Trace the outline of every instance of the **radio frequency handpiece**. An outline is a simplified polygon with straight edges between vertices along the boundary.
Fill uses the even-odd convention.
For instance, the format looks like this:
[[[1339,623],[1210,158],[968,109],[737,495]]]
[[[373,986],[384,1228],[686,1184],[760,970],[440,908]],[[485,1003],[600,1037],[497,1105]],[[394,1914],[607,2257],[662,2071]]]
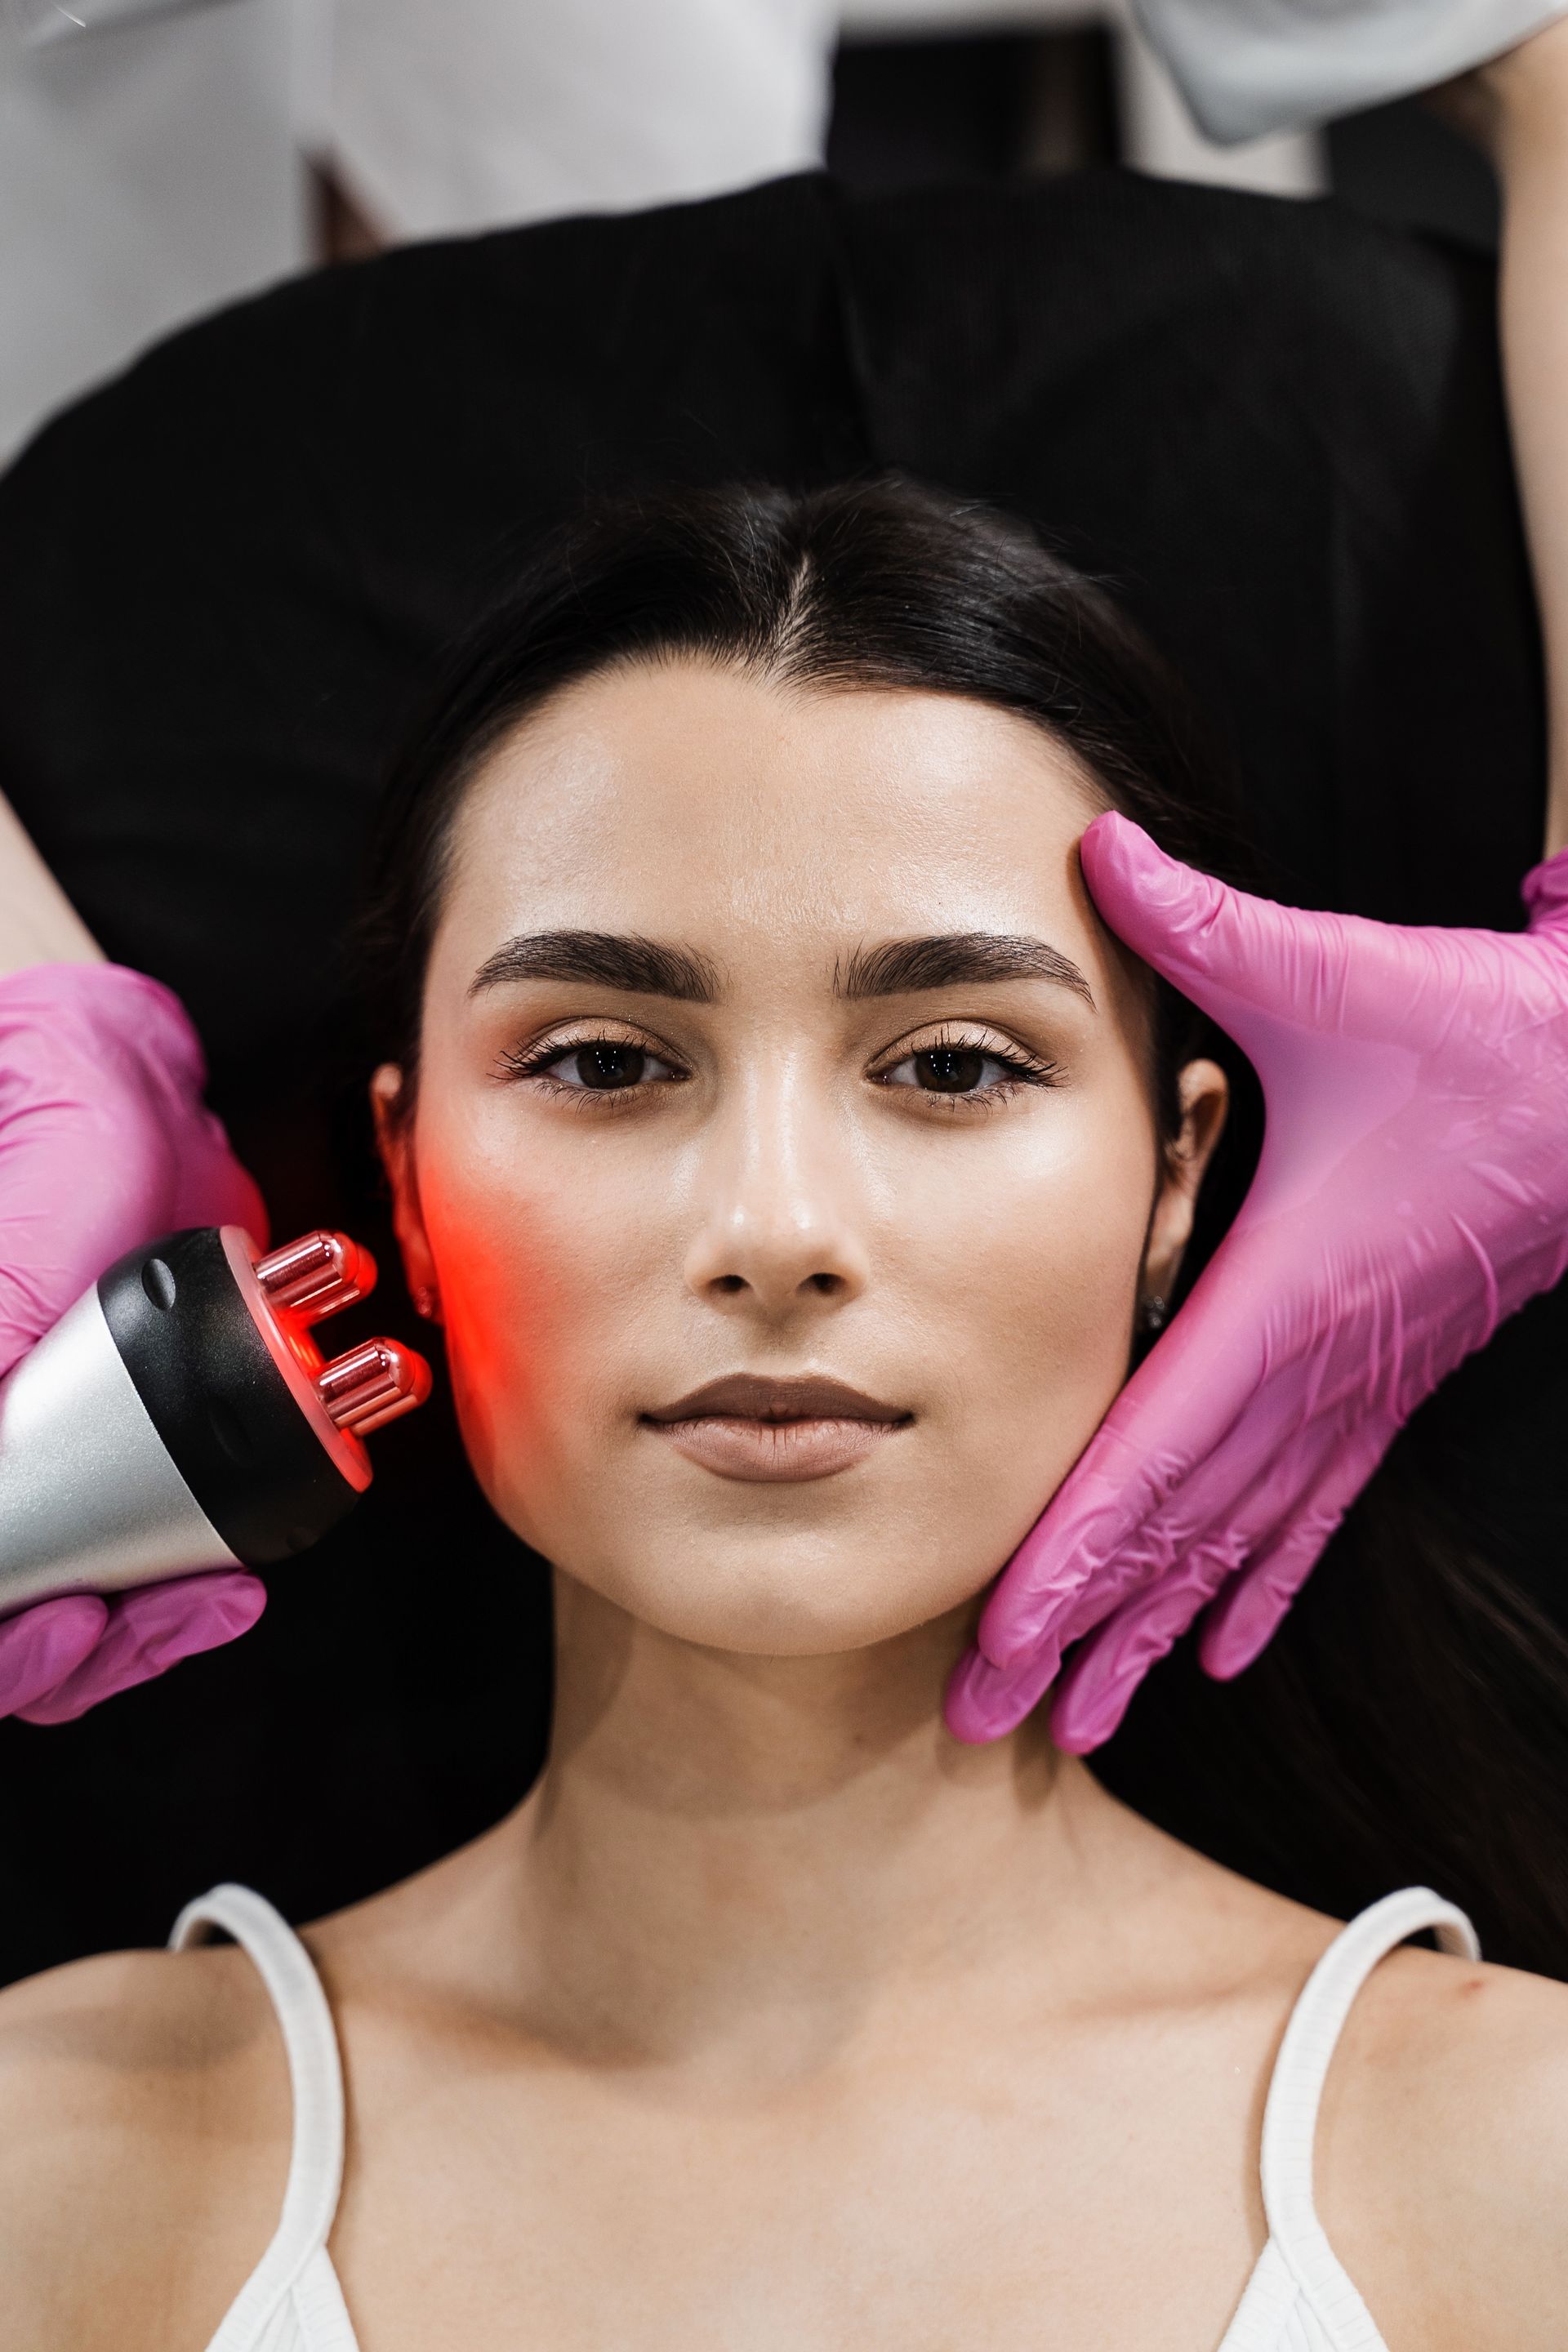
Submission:
[[[372,1481],[365,1436],[426,1400],[431,1377],[423,1358],[399,1342],[374,1338],[329,1361],[315,1342],[315,1326],[369,1294],[376,1276],[371,1255],[342,1234],[320,1230],[263,1255],[238,1226],[177,1232],[123,1255],[0,1382],[0,1616],[62,1592],[114,1591],[219,1567],[261,1567],[304,1550],[341,1518]]]

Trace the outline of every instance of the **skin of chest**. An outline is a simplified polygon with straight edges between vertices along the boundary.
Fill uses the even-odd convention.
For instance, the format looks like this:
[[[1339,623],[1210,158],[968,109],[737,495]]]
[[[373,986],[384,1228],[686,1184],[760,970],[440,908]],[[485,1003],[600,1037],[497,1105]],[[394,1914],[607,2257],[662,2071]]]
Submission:
[[[988,2346],[1215,2344],[1266,2238],[1254,2157],[1279,2004],[1250,1998],[1110,2019],[1089,2038],[1077,2025],[977,2042],[972,2031],[914,2016],[805,2076],[762,2086],[659,2068],[577,2071],[480,2034],[393,2048],[380,2018],[349,2023],[349,2080],[367,2084],[332,2251],[365,2352],[529,2338],[566,2352],[611,2343],[642,2352],[707,2343],[756,2352]]]

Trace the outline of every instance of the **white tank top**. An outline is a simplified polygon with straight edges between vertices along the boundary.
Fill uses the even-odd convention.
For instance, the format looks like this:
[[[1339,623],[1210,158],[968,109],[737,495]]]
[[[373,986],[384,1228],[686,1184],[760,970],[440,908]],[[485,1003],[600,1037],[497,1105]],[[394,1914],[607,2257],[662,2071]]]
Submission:
[[[1386,1895],[1347,1925],[1317,1962],[1290,2015],[1270,2083],[1262,2133],[1262,2191],[1269,2235],[1218,2352],[1386,2352],[1386,2347],[1358,2292],[1337,2261],[1318,2221],[1311,2195],[1316,2116],[1331,2058],[1355,1995],[1379,1959],[1415,1932],[1432,1927],[1445,1950],[1476,1959],[1480,1948],[1466,1915],[1425,1887]],[[327,2248],[342,2183],[344,2123],[342,2072],[334,2027],[323,1989],[305,1948],[277,1911],[252,1890],[227,1884],[186,1906],[170,1937],[174,1950],[200,1942],[204,1927],[227,1931],[255,1961],[276,2009],[286,2047],[294,2098],[293,2147],[281,2218],[275,2238],[213,2337],[207,2352],[358,2352],[357,2342]]]

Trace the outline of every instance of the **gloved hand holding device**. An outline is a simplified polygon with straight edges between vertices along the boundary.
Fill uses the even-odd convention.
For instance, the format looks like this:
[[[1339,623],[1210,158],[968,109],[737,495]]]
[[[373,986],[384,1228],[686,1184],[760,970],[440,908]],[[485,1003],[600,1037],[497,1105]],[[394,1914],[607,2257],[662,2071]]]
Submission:
[[[1085,1637],[1052,1706],[1058,1744],[1084,1752],[1110,1736],[1142,1675],[1212,1601],[1201,1656],[1215,1675],[1236,1675],[1263,1649],[1341,1518],[1415,1407],[1507,1317],[1568,1267],[1568,850],[1533,871],[1523,885],[1531,928],[1521,935],[1387,926],[1352,917],[1296,910],[1239,893],[1165,856],[1140,828],[1114,814],[1099,819],[1082,841],[1083,872],[1111,929],[1234,1036],[1258,1071],[1268,1105],[1265,1149],[1242,1211],[1194,1287],[1004,1574],[949,1697],[949,1722],[961,1738],[984,1740],[1011,1729],[1055,1678],[1064,1646]]]
[[[0,1376],[4,1375],[124,1250],[177,1226],[232,1223],[265,1241],[267,1217],[258,1194],[202,1099],[205,1075],[200,1045],[178,1001],[159,983],[123,967],[89,961],[33,965],[0,977]],[[266,1591],[257,1577],[232,1570],[144,1587],[110,1601],[85,1593],[45,1601],[0,1624],[0,1713],[58,1723],[193,1654],[243,1633],[262,1612]]]

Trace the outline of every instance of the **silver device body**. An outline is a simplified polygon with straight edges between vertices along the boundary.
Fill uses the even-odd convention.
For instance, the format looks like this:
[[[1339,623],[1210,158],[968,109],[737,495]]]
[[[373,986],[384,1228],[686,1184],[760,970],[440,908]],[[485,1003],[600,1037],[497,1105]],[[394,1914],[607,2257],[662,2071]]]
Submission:
[[[67,1591],[113,1592],[155,1580],[240,1564],[201,1508],[162,1442],[110,1334],[96,1288],[79,1299],[0,1384],[0,1616]]]

